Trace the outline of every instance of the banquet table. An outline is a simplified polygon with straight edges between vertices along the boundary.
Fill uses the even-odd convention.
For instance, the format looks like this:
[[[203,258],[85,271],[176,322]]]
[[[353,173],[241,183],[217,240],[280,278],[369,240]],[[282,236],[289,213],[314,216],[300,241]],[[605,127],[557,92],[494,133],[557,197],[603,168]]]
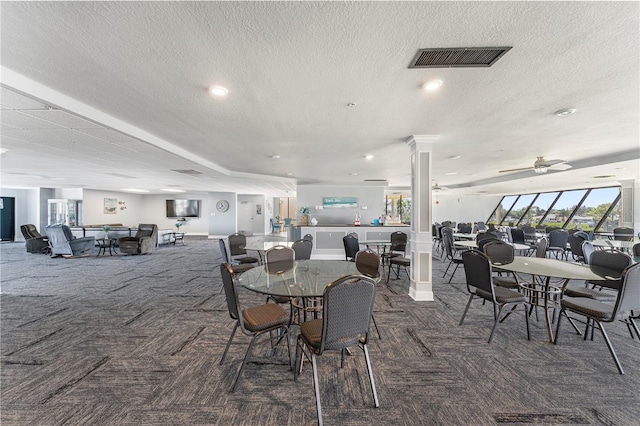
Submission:
[[[264,263],[264,256],[267,251],[272,248],[276,246],[282,246],[291,247],[294,242],[278,241],[247,241],[247,244],[243,248],[248,251],[254,251],[258,252],[260,259],[260,263]]]
[[[454,245],[467,248],[478,248],[477,242],[475,241],[456,241],[455,240]],[[531,247],[528,245],[517,243],[508,243],[513,246],[515,250],[529,250]]]

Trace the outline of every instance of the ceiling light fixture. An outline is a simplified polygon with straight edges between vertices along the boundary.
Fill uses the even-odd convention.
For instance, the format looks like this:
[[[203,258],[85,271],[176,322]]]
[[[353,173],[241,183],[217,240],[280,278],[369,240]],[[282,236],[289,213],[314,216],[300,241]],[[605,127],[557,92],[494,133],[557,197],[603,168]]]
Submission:
[[[368,154],[363,157],[367,160],[370,160],[374,158],[375,157],[371,154]]]
[[[146,193],[150,192],[149,190],[137,189],[122,189],[123,191],[139,193]]]
[[[162,191],[170,192],[175,193],[183,193],[187,191],[180,189],[168,188],[164,188],[166,189],[162,189]]]
[[[275,154],[270,157],[273,159],[279,159],[281,158],[280,155]]]
[[[534,168],[535,173],[539,174],[543,174],[547,172],[548,168],[548,167],[540,165],[535,165]]]
[[[423,85],[423,89],[428,91],[432,91],[437,89],[441,87],[443,83],[443,81],[441,80],[434,80],[429,82],[428,82]]]
[[[555,112],[555,115],[562,117],[567,116],[574,114],[577,110],[575,109],[562,109]]]
[[[211,86],[209,90],[210,94],[217,97],[223,97],[227,95],[229,90],[221,86],[215,86]]]
[[[0,155],[1,155],[7,152],[9,150],[5,148],[0,148]]]
[[[449,157],[451,159],[457,160],[455,159],[459,159],[462,157],[459,155],[454,155]]]
[[[295,173],[288,172],[287,171],[286,176],[293,176],[294,174]]]
[[[357,104],[352,102],[350,103],[348,103],[347,106],[351,108],[355,107]]]
[[[445,173],[445,175],[450,176],[457,175],[457,172],[447,172],[449,173]]]
[[[355,172],[353,172],[349,174],[352,176],[356,176],[359,174]]]

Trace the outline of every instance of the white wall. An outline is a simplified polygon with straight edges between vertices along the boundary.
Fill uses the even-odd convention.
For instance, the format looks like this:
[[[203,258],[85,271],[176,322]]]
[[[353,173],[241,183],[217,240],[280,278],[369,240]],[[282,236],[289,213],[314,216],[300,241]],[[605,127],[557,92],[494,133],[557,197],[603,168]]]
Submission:
[[[237,194],[234,192],[214,192],[209,193],[208,204],[209,208],[208,213],[209,222],[208,223],[208,229],[209,235],[227,236],[237,231],[236,213],[237,203]],[[219,212],[216,208],[216,203],[221,200],[225,200],[229,202],[230,206],[228,211],[224,212]]]
[[[352,224],[355,218],[356,212],[360,211],[362,224],[369,224],[376,218],[384,214],[384,187],[380,186],[317,186],[313,185],[305,186],[301,185],[297,187],[297,201],[298,211],[301,207],[306,206],[310,207],[310,218],[317,218],[319,226],[330,224]],[[358,201],[358,208],[327,209],[317,209],[316,206],[322,206],[323,201],[323,197],[356,197]],[[298,224],[300,216],[298,212]],[[366,205],[366,209],[362,208]]]
[[[83,192],[83,226],[91,225],[112,224],[119,223],[124,226],[135,227],[140,223],[156,223],[148,221],[143,210],[145,203],[143,195],[112,191],[102,191],[85,189]],[[118,200],[117,209],[115,214],[105,214],[104,209],[104,198],[114,198]],[[164,213],[164,205],[162,210]]]
[[[447,220],[458,222],[469,222],[486,221],[502,198],[501,196],[480,195],[448,194],[440,192],[432,195],[432,203],[433,213],[432,218],[433,222],[441,223]]]

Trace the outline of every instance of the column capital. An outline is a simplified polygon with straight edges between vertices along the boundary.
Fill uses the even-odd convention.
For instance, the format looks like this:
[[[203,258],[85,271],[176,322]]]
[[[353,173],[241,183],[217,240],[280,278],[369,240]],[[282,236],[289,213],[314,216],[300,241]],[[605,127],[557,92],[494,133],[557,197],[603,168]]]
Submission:
[[[428,143],[431,144],[440,136],[438,135],[411,135],[405,142],[409,147],[413,148],[417,145],[424,143]]]

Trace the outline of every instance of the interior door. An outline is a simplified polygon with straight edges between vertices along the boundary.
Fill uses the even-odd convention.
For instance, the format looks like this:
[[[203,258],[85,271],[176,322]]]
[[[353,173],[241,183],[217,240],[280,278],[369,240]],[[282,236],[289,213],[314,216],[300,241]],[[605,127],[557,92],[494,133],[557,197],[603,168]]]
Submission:
[[[15,241],[15,197],[1,197],[0,202],[0,235],[2,241]]]
[[[238,201],[238,232],[242,231],[247,235],[253,235],[253,228],[254,212],[255,206],[253,202],[249,201]]]

